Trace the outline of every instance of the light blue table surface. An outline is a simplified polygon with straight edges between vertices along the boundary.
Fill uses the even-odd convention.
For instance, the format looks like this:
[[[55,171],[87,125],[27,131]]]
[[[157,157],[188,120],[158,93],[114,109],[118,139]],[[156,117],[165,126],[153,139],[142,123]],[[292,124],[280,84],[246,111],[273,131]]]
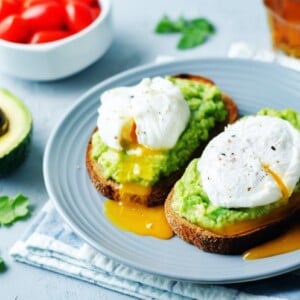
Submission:
[[[31,215],[35,216],[47,199],[47,194],[43,180],[42,167],[43,152],[50,133],[53,128],[79,96],[95,84],[117,73],[142,64],[153,62],[157,56],[162,55],[174,56],[180,58],[216,56],[226,56],[230,43],[238,41],[244,41],[257,48],[271,49],[265,13],[262,4],[262,0],[150,0],[113,0],[115,32],[114,42],[105,56],[93,65],[77,75],[61,81],[46,83],[30,82],[0,74],[0,86],[7,88],[24,100],[33,114],[34,124],[33,141],[30,156],[22,167],[9,178],[0,180],[0,195],[14,195],[20,191],[29,197],[33,208]],[[130,299],[124,296],[86,283],[22,264],[14,262],[8,254],[10,248],[28,226],[30,219],[18,222],[10,228],[0,227],[0,254],[6,261],[8,268],[6,272],[0,275],[0,299],[6,300],[41,299]],[[192,50],[180,51],[176,50],[176,43],[179,36],[161,36],[154,34],[153,30],[156,23],[164,13],[174,17],[181,15],[188,17],[195,17],[202,16],[207,17],[217,26],[217,34],[202,46]],[[255,285],[249,284],[249,290],[255,292]]]

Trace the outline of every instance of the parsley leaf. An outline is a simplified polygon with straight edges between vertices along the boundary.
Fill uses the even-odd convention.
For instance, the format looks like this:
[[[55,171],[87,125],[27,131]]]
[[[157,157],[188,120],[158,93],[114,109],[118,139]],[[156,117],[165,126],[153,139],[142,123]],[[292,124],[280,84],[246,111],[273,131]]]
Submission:
[[[176,21],[172,21],[168,16],[164,16],[158,23],[155,29],[156,33],[164,34],[169,33],[183,33],[177,45],[177,49],[189,49],[195,47],[204,43],[209,37],[211,35],[215,33],[215,28],[211,22],[204,18],[197,18],[189,20],[185,19],[182,17],[178,18]]]
[[[15,198],[11,198],[7,196],[4,196],[0,197],[0,225],[5,225],[13,223],[13,222],[19,218],[25,217],[28,213],[29,212],[28,208],[29,202],[28,198],[22,195],[23,194],[18,194]]]

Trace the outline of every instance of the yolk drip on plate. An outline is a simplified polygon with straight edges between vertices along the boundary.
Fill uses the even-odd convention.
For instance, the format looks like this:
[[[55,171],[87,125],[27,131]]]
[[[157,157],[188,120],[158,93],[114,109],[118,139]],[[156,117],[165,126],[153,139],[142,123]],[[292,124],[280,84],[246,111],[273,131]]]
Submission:
[[[300,249],[300,223],[299,221],[294,224],[284,233],[278,237],[272,240],[252,248],[248,250],[243,254],[243,258],[247,260],[251,260],[256,259],[267,257],[289,252]]]
[[[173,233],[165,218],[164,210],[164,206],[162,205],[154,207],[150,207],[130,201],[130,195],[138,195],[142,200],[143,196],[147,197],[151,192],[151,187],[146,187],[140,184],[127,182],[120,184],[119,190],[122,200],[120,201],[106,200],[104,206],[104,212],[108,219],[116,226],[124,230],[132,232],[141,235],[153,236],[162,239],[168,239],[172,237]],[[147,155],[156,153],[161,150],[151,149],[138,144],[136,133],[136,126],[133,120],[131,120],[122,128],[121,143],[124,150],[134,152],[136,155],[130,155],[124,160],[122,171],[120,177],[126,181],[127,174],[126,170],[136,168],[140,175],[146,178],[151,175],[147,166]]]
[[[166,220],[164,212],[164,206],[149,207],[139,204],[119,201],[107,200],[104,205],[105,210],[105,214],[112,223],[116,226],[124,230],[132,232],[140,235],[144,235],[153,236],[162,239],[168,239],[172,237],[173,233]]]
[[[290,227],[287,227],[287,230],[281,234],[276,238],[264,243],[254,247],[244,252],[242,256],[246,260],[251,260],[263,258],[285,253],[286,253],[300,249],[300,221],[296,220]],[[277,216],[283,217],[294,211],[299,207],[300,203],[300,193],[298,192],[288,200],[283,198],[283,201],[289,201],[289,203],[285,204],[282,209],[280,206],[277,211],[273,217],[275,217],[274,222]],[[282,196],[286,195],[282,188]],[[281,186],[281,184],[278,185]]]

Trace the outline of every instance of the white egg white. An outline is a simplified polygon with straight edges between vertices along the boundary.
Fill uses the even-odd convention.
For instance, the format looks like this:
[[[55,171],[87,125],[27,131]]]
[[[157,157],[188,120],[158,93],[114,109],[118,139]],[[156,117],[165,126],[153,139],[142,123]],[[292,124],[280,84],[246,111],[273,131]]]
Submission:
[[[144,146],[155,149],[170,149],[175,145],[179,137],[184,130],[188,122],[190,115],[190,111],[187,103],[178,87],[168,80],[160,77],[156,77],[152,79],[147,78],[142,80],[138,85],[130,87],[121,87],[110,90],[102,94],[97,123],[99,133],[102,139],[108,146],[120,151],[123,147],[121,142],[123,128],[130,122],[135,123],[136,128],[135,131],[138,143]]]
[[[213,205],[230,208],[239,207],[252,207],[264,205],[289,197],[292,193],[300,177],[300,133],[288,122],[279,118],[266,116],[254,116],[244,118],[234,124],[227,127],[225,131],[213,139],[208,145],[204,151],[199,161],[198,166],[203,187]]]

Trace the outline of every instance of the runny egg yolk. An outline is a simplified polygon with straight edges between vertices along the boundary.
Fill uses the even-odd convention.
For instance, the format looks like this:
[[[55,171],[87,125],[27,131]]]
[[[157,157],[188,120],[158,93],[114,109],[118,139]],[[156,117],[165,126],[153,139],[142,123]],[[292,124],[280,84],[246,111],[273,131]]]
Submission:
[[[278,186],[281,192],[282,196],[282,200],[286,200],[290,197],[290,193],[291,194],[289,189],[285,184],[281,177],[275,172],[271,169],[269,165],[265,164],[262,165],[262,166],[265,172],[271,176],[273,176],[272,177]]]
[[[127,122],[126,122],[121,131],[120,145],[121,145],[123,149],[127,150],[129,148],[134,146],[138,144],[138,142],[136,132],[136,124],[133,119],[131,119]]]
[[[152,207],[147,207],[141,204],[131,203],[133,202],[107,200],[104,205],[105,214],[110,221],[116,226],[124,230],[129,231],[135,233],[139,235],[156,237],[162,239],[167,239],[172,238],[173,234],[172,230],[168,224],[164,212],[164,207],[163,205]]]
[[[140,178],[147,180],[151,180],[153,176],[152,170],[149,166],[149,157],[162,153],[163,150],[159,149],[152,149],[143,145],[139,144],[136,133],[136,125],[133,119],[130,119],[123,127],[121,133],[121,138],[120,143],[123,147],[123,151],[126,153],[123,158],[122,163],[122,168],[120,168],[118,175],[119,180],[122,184],[120,185],[121,193],[125,194],[128,193],[130,194],[147,195],[151,192],[151,188],[140,185],[142,184],[130,182],[129,174],[129,170],[135,174]]]
[[[280,254],[289,252],[300,249],[300,238],[299,240],[300,232],[300,223],[299,221],[294,224],[284,233],[278,237],[265,243],[259,245],[248,250],[242,255],[245,260],[250,260],[268,257]]]
[[[131,119],[127,122],[126,122],[121,131],[121,134],[120,143],[123,149],[127,152],[138,155],[138,156],[147,155],[151,155],[159,153],[163,152],[162,151],[161,149],[153,149],[149,147],[147,147],[141,144],[139,144],[137,135],[136,133],[137,127],[135,122],[134,119]]]
[[[151,172],[147,165],[147,155],[155,154],[160,152],[160,150],[151,149],[139,144],[138,143],[136,132],[136,125],[133,119],[130,119],[122,129],[120,143],[125,151],[130,153],[123,162],[123,166],[120,175],[124,183],[120,184],[119,189],[122,201],[105,200],[104,208],[105,216],[116,226],[124,230],[132,232],[141,235],[153,236],[162,239],[168,239],[172,237],[173,233],[169,225],[166,220],[164,212],[164,206],[148,207],[142,204],[132,203],[130,199],[130,195],[138,195],[140,199],[148,196],[151,192],[151,187],[144,186],[138,183],[131,182],[127,182],[127,170],[134,169],[144,178],[151,177]]]

